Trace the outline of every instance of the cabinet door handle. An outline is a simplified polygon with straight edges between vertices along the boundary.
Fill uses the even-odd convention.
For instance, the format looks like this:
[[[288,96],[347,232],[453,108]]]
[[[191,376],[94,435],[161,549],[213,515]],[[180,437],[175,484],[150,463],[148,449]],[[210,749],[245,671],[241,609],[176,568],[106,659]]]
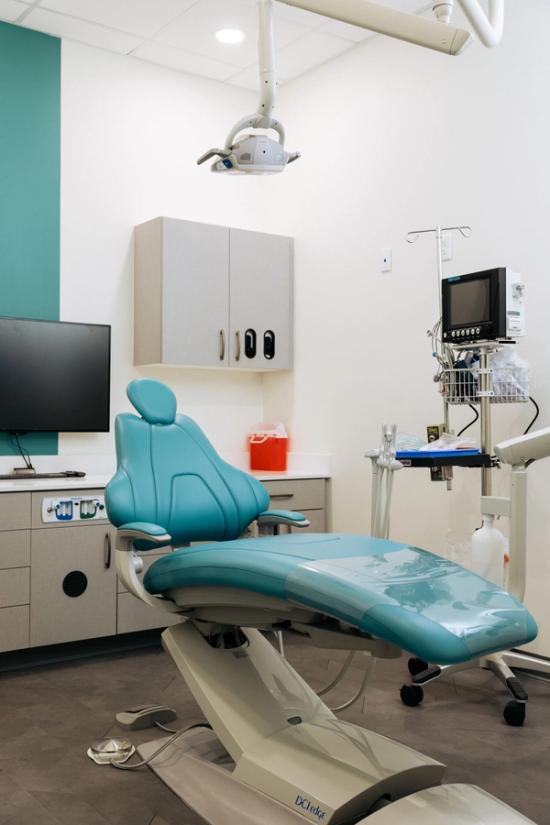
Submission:
[[[112,547],[111,534],[106,532],[104,542],[104,565],[105,569],[110,569],[111,565],[112,551]]]
[[[225,358],[225,333],[223,329],[220,329],[219,336],[219,345],[220,343],[219,358],[222,362]]]
[[[283,494],[273,494],[269,497],[273,500],[290,499],[294,497],[294,493],[285,493]]]
[[[240,331],[236,331],[236,352],[235,359],[237,362],[240,361],[241,355],[241,338]]]

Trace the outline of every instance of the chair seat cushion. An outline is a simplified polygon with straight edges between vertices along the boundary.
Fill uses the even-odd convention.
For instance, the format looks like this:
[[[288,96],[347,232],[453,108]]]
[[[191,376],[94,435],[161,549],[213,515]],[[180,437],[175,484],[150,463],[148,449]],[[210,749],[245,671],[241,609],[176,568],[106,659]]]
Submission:
[[[428,662],[443,664],[458,663],[499,650],[520,646],[537,637],[537,627],[533,618],[517,599],[502,589],[454,563],[421,549],[380,539],[342,534],[292,535],[239,540],[180,549],[156,561],[146,573],[144,584],[150,594],[167,594],[179,588],[228,586],[287,600],[346,622],[359,629],[395,644]]]

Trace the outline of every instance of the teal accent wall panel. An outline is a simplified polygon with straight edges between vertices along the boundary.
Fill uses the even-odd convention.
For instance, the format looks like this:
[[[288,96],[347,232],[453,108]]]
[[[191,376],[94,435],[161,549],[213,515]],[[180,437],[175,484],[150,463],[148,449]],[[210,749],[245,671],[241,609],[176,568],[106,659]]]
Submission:
[[[60,84],[61,40],[38,32],[0,22],[0,314],[59,320],[60,284],[59,264],[60,250]],[[57,433],[38,433],[25,435],[21,442],[31,454],[56,454],[58,445]],[[9,455],[16,453],[8,436],[0,433],[0,454]]]

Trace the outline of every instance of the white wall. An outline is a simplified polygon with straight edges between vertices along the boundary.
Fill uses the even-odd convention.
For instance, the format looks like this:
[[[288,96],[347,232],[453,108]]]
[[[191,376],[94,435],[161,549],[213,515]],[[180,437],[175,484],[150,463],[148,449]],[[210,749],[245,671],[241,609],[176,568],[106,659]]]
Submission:
[[[334,454],[333,511],[336,530],[367,531],[369,523],[369,466],[362,456],[365,448],[378,445],[381,421],[397,421],[401,430],[423,435],[427,424],[441,421],[441,407],[432,376],[435,370],[426,333],[436,319],[437,301],[434,246],[428,239],[410,247],[404,240],[407,230],[467,222],[475,229],[471,241],[457,241],[449,274],[505,264],[523,272],[528,286],[529,336],[520,351],[533,364],[533,391],[542,406],[541,425],[550,424],[548,313],[550,302],[550,188],[550,110],[548,106],[550,6],[545,0],[508,3],[504,45],[490,52],[476,44],[459,58],[450,58],[382,37],[371,40],[283,88],[279,112],[287,130],[289,147],[301,150],[304,157],[271,185],[275,208],[273,230],[296,235],[296,369],[292,375],[266,378],[266,415],[288,421],[295,449],[305,451],[328,450]],[[442,551],[448,527],[472,531],[479,523],[477,472],[460,470],[454,494],[428,480],[427,471],[407,471],[397,478],[393,537]],[[528,600],[543,627],[539,647],[550,656],[550,612],[546,604],[550,570],[550,543],[547,502],[550,498],[550,462],[531,469],[530,570]],[[515,407],[496,409],[496,438],[520,432],[530,419],[531,408]],[[392,245],[395,263],[391,274],[379,273],[380,249]],[[457,426],[469,419],[467,407],[455,416]]]
[[[210,174],[206,167],[198,168],[193,161],[209,147],[223,141],[231,124],[255,106],[255,97],[248,92],[63,40],[62,53],[62,190],[61,239],[61,319],[113,324],[112,397],[113,415],[129,406],[124,391],[130,378],[146,374],[168,381],[176,391],[181,409],[196,417],[219,449],[229,455],[241,451],[247,427],[262,419],[262,378],[258,375],[206,371],[148,369],[139,371],[132,369],[132,233],[134,225],[160,215],[262,230],[262,181],[219,178]],[[111,435],[65,435],[60,438],[61,453],[108,453],[114,451]]]

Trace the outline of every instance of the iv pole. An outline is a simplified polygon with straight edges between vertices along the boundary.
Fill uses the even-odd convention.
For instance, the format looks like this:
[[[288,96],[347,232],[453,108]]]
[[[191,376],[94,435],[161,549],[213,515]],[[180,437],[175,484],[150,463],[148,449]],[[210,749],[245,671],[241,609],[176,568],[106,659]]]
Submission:
[[[471,237],[472,229],[468,225],[444,227],[438,226],[432,229],[416,230],[407,233],[406,239],[408,243],[413,244],[423,235],[431,234],[435,235],[437,264],[437,288],[439,308],[439,326],[438,333],[441,351],[447,352],[447,348],[443,341],[441,325],[443,313],[441,283],[443,279],[443,268],[442,239],[444,233],[458,232],[465,238]],[[482,396],[480,403],[481,433],[481,448],[483,452],[491,448],[490,442],[491,438],[489,398]],[[444,426],[445,432],[449,432],[450,425],[448,400],[445,396],[443,401],[444,411]],[[491,486],[490,477],[490,468],[482,468],[482,488],[490,490]],[[448,490],[452,491],[452,468],[445,468],[445,472]],[[483,492],[484,496],[491,493]],[[451,362],[449,368],[454,367]],[[486,383],[489,376],[485,376]]]

